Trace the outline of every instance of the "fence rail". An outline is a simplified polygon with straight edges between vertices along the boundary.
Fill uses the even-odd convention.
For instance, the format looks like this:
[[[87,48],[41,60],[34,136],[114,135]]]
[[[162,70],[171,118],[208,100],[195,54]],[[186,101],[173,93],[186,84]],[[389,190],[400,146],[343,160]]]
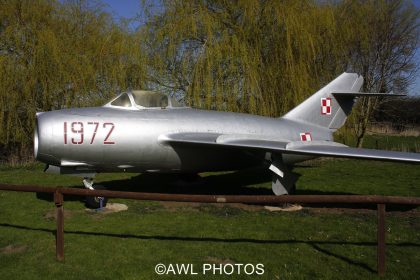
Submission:
[[[82,196],[99,196],[103,197],[142,200],[211,203],[240,203],[263,204],[297,203],[326,204],[377,204],[377,270],[379,275],[383,276],[385,272],[385,221],[386,205],[392,204],[405,205],[420,205],[420,197],[383,196],[373,195],[289,195],[285,196],[253,195],[198,195],[131,192],[79,189],[59,187],[49,187],[26,185],[16,185],[0,184],[0,190],[9,191],[47,193],[53,193],[56,207],[56,258],[60,261],[64,261],[64,211],[63,204],[65,195]]]

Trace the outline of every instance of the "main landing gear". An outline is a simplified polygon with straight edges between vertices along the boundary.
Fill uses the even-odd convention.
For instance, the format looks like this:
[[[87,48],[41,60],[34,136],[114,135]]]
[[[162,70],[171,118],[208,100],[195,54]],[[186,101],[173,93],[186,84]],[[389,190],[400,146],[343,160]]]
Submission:
[[[269,168],[273,173],[272,182],[272,190],[275,195],[283,195],[294,194],[296,190],[296,186],[295,184],[298,178],[292,171],[290,167],[284,164],[281,158],[279,159],[274,159],[271,164]],[[280,207],[284,210],[291,211],[300,210],[302,207],[299,205],[288,203],[282,203],[284,204]]]
[[[86,196],[86,206],[89,208],[95,209],[102,208],[106,206],[108,200],[106,197],[90,196]],[[93,190],[98,189],[96,190],[105,189],[103,186],[99,185],[95,185],[95,187],[93,187],[93,178],[84,178],[83,181],[84,186],[88,189]]]
[[[272,189],[275,195],[280,195],[291,194],[295,193],[296,188],[295,184],[297,180],[297,176],[293,173],[287,165],[285,165],[281,159],[274,159],[272,163],[269,168],[273,172],[272,183]]]

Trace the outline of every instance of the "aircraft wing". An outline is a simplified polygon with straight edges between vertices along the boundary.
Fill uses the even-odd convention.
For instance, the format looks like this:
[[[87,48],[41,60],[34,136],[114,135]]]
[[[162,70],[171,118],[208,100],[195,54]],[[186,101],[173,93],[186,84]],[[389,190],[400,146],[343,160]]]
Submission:
[[[298,141],[276,140],[268,138],[258,138],[254,135],[226,135],[214,133],[174,133],[162,135],[158,139],[160,143],[184,145],[195,145],[233,148],[251,150],[264,150],[268,152],[290,154],[294,154],[321,157],[337,157],[363,159],[387,161],[396,161],[412,163],[420,163],[420,153],[411,153],[390,151],[358,148],[352,148],[342,144],[330,141],[310,141],[304,142]]]
[[[412,153],[391,151],[370,149],[358,148],[352,148],[341,144],[337,145],[329,145],[332,143],[339,144],[335,142],[323,141],[328,143],[317,143],[305,145],[295,145],[288,146],[286,153],[300,154],[307,155],[330,157],[339,157],[348,158],[365,159],[387,161],[396,161],[416,163],[420,163],[420,153]]]

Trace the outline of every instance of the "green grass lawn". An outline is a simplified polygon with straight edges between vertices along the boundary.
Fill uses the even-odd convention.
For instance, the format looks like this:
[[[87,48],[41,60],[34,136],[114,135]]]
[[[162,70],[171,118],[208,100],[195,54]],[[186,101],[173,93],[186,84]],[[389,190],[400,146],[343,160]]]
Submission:
[[[369,134],[365,134],[363,142],[363,148],[368,148],[377,149],[398,151],[409,152],[420,152],[420,137],[412,136],[388,135],[384,134],[370,133]],[[354,147],[356,144],[356,140],[354,137],[350,137],[345,140],[341,138],[337,135],[335,140],[343,143],[349,146]]]
[[[420,152],[420,137],[410,136],[404,136],[404,137],[393,135],[388,135],[368,134],[365,138],[363,146],[367,148],[371,148],[387,150],[392,150],[408,152]]]
[[[0,191],[0,279],[241,279],[367,279],[376,278],[376,211],[360,209],[348,209],[344,212],[331,209],[327,211],[320,208],[306,207],[300,212],[270,212],[259,206],[198,204],[149,202],[115,199],[109,201],[128,204],[128,211],[108,214],[86,211],[82,199],[75,197],[66,197],[64,205],[65,211],[65,263],[55,261],[55,233],[54,205],[50,197],[42,194],[8,192]],[[300,177],[297,186],[298,194],[372,194],[420,196],[420,171],[418,165],[346,160],[318,160],[298,166],[295,171]],[[174,176],[125,174],[99,174],[96,181],[111,189],[153,192],[233,194],[270,194],[270,173],[264,170],[245,170],[247,171],[203,174],[204,179],[198,184],[184,185],[174,182]],[[414,279],[420,276],[420,211],[411,207],[395,207],[388,212],[386,221],[387,237],[386,279]],[[81,180],[76,177],[42,174],[42,166],[38,164],[20,168],[0,167],[0,183],[82,187]],[[234,274],[227,276],[200,274],[203,263],[264,264],[264,274],[251,276]],[[183,276],[157,275],[154,270],[157,263],[170,264],[193,264],[198,275]]]

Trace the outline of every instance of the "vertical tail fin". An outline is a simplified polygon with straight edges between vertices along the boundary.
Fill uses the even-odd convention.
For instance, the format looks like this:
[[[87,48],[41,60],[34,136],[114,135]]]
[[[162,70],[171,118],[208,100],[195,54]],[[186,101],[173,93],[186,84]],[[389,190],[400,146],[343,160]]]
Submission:
[[[339,92],[358,93],[363,84],[363,77],[353,73],[343,73],[331,82],[286,114],[284,118],[307,123],[322,127],[328,128],[335,131],[343,125],[354,103],[355,94],[334,95],[335,92]]]

